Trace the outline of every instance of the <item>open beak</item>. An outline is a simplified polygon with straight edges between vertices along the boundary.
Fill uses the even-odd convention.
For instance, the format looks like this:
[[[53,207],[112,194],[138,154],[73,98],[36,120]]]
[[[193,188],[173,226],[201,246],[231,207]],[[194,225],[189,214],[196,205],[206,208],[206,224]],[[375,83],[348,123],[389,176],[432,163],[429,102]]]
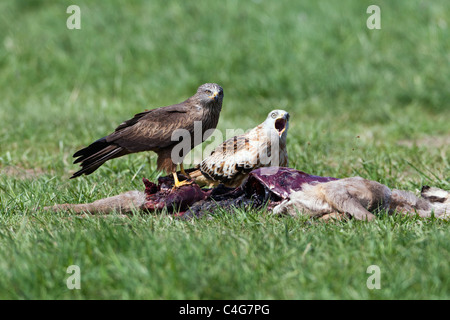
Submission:
[[[281,137],[285,130],[286,130],[289,117],[289,116],[288,112],[281,117],[276,119],[275,124],[275,128],[278,132],[279,136]]]

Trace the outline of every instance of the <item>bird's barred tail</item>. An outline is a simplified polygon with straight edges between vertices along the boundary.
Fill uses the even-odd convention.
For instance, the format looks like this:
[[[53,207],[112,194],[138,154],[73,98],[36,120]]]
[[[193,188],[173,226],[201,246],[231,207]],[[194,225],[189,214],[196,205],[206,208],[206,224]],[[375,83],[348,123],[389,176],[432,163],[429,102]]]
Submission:
[[[81,162],[82,169],[73,174],[73,176],[69,179],[72,179],[82,175],[82,174],[89,175],[101,166],[102,164],[111,159],[119,157],[128,153],[125,149],[112,143],[107,142],[105,138],[101,138],[93,143],[87,147],[76,152],[72,157],[79,157],[74,162],[74,164]]]

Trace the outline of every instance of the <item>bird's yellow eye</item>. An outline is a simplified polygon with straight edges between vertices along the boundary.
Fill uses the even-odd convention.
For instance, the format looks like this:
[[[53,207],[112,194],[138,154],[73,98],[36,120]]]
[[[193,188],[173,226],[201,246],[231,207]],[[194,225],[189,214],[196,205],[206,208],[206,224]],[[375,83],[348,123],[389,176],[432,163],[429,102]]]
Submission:
[[[271,116],[274,120],[276,117],[276,113],[272,113]]]
[[[210,90],[206,90],[204,91],[208,94],[211,94],[213,92]]]

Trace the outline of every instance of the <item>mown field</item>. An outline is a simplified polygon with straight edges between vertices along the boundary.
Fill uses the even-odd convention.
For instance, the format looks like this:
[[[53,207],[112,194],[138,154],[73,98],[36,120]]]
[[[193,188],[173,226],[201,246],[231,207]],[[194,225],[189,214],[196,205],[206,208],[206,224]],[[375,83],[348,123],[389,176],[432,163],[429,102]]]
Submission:
[[[218,130],[249,129],[262,122],[271,109],[286,109],[291,115],[288,144],[290,166],[312,174],[338,177],[359,176],[384,183],[390,187],[416,191],[424,184],[450,189],[449,147],[450,143],[450,4],[446,1],[216,1],[9,1],[0,1],[0,237],[0,299],[450,299],[450,242],[448,221],[382,215],[373,223],[353,221],[331,223],[273,216],[263,210],[220,212],[207,219],[183,221],[161,214],[80,218],[70,213],[49,214],[38,208],[51,204],[89,202],[128,190],[143,189],[142,178],[157,179],[155,155],[148,152],[110,161],[91,176],[68,180],[78,167],[71,162],[74,151],[111,132],[121,122],[144,110],[180,102],[192,95],[201,83],[216,82],[224,88],[225,97]],[[73,3],[81,8],[81,30],[68,30],[66,8]],[[381,8],[381,30],[368,30],[366,7],[374,4]],[[69,290],[66,283],[69,265],[78,265],[81,273],[81,289]],[[379,265],[381,289],[369,289],[366,284],[369,265]]]

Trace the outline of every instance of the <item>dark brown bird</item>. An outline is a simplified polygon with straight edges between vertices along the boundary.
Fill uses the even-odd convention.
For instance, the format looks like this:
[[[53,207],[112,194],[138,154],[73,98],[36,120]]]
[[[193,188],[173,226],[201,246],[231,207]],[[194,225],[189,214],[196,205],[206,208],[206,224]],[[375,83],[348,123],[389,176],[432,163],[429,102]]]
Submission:
[[[176,172],[177,164],[180,164],[181,172],[185,174],[182,164],[182,158],[194,147],[208,138],[217,125],[223,101],[223,88],[214,83],[207,83],[200,86],[195,95],[178,104],[154,109],[137,114],[131,119],[124,122],[117,127],[113,133],[96,141],[87,147],[76,152],[73,156],[78,158],[73,163],[81,163],[82,169],[73,174],[72,179],[84,174],[89,175],[107,161],[116,158],[132,153],[147,151],[153,151],[158,154],[157,165],[158,170],[173,174],[175,181],[175,186],[178,187],[189,182],[179,182]],[[190,143],[185,153],[179,155],[178,159],[172,159],[172,151],[181,141],[172,138],[172,134],[178,129],[190,136]],[[196,135],[202,135],[194,138],[194,128]],[[201,123],[201,132],[197,129]]]

